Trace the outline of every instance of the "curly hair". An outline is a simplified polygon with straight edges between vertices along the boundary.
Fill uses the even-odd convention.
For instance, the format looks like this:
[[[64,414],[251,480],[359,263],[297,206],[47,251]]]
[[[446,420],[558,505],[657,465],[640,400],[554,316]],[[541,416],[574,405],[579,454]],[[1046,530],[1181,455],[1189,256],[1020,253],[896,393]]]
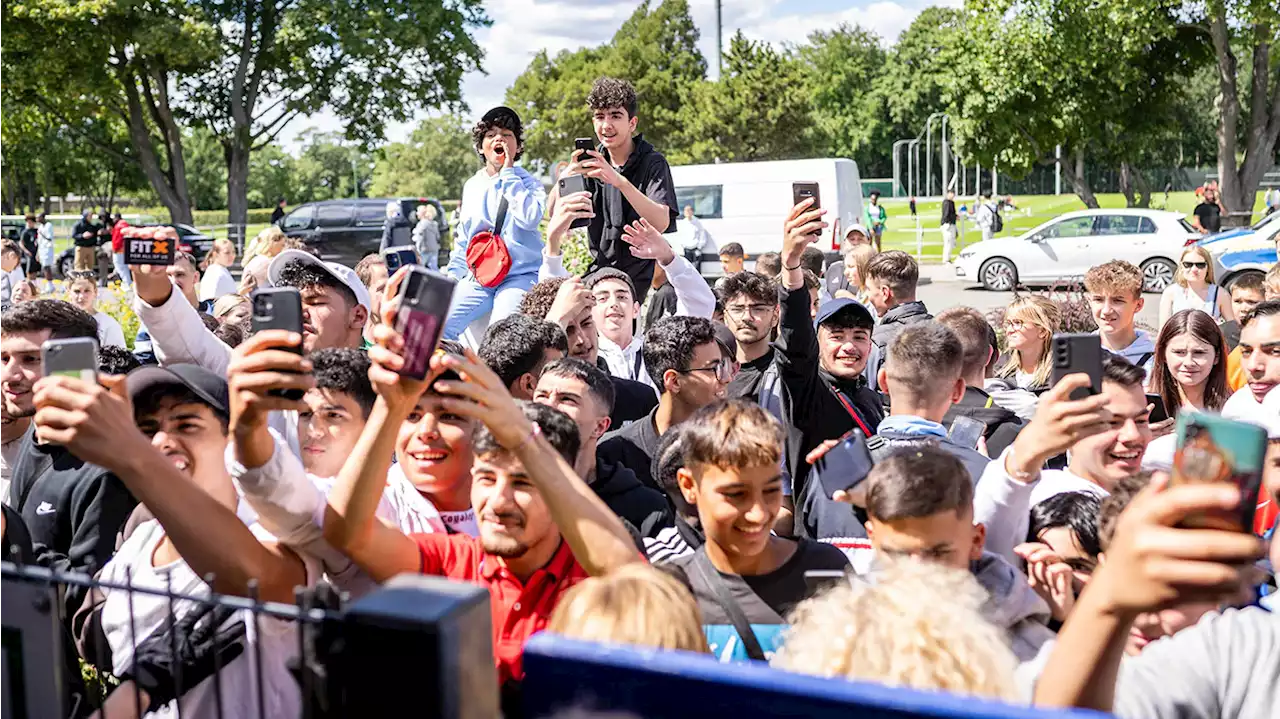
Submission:
[[[1136,266],[1124,260],[1113,260],[1091,267],[1084,276],[1084,286],[1089,294],[1107,294],[1126,295],[1136,299],[1141,297],[1143,282],[1143,272]]]
[[[638,103],[637,96],[634,86],[629,81],[608,77],[600,77],[595,81],[587,98],[587,106],[594,111],[621,107],[626,110],[629,118],[636,115]]]
[[[471,131],[471,138],[477,153],[483,158],[483,142],[486,135],[494,127],[509,130],[515,135],[517,150],[513,161],[520,160],[524,152],[523,130],[519,119],[507,114],[501,114],[491,120],[481,120],[474,125]]]
[[[544,320],[553,304],[560,287],[568,278],[561,277],[544,280],[536,283],[523,297],[518,308],[519,313],[540,320]]]
[[[825,677],[874,682],[923,690],[935,690],[1009,700],[1017,696],[1014,678],[1017,662],[1004,631],[985,618],[982,609],[988,597],[970,572],[908,559],[889,561],[876,573],[874,584],[840,584],[796,606],[790,616],[781,647],[769,663],[775,668]]]

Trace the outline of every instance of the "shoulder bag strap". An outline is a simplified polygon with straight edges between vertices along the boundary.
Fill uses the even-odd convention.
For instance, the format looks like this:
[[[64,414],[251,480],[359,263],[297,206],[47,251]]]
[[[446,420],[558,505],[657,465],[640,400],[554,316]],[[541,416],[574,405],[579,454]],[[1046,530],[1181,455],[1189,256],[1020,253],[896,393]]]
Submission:
[[[716,593],[718,602],[729,618],[743,642],[744,647],[750,659],[758,661],[765,661],[766,657],[748,620],[724,583],[719,573],[710,562],[704,547],[695,552],[693,564],[702,581]]]
[[[502,194],[494,223],[493,234],[502,238],[502,228],[505,223],[506,216],[508,209],[508,201],[505,195]]]

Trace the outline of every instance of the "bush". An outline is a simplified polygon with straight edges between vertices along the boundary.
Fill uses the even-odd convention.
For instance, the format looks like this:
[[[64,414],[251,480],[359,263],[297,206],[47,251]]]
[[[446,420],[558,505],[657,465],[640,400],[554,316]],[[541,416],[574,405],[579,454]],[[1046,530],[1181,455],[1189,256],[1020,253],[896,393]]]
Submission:
[[[140,327],[140,321],[132,309],[128,292],[123,289],[121,283],[117,281],[110,284],[111,295],[100,291],[97,306],[98,310],[107,314],[119,322],[123,331],[127,347],[131,352],[134,348],[135,339]]]

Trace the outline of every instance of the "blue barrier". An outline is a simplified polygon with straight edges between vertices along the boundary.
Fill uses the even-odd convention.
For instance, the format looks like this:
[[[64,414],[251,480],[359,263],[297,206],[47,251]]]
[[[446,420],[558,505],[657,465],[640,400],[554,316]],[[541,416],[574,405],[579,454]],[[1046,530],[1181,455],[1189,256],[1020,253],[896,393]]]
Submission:
[[[624,712],[647,718],[704,719],[709,716],[791,716],[815,719],[903,719],[907,717],[933,717],[951,719],[1099,719],[1107,715],[1085,710],[1042,710],[951,695],[815,677],[771,669],[762,665],[727,665],[703,655],[602,645],[564,638],[544,632],[532,638],[525,647],[524,715],[531,718],[546,717],[567,708]]]

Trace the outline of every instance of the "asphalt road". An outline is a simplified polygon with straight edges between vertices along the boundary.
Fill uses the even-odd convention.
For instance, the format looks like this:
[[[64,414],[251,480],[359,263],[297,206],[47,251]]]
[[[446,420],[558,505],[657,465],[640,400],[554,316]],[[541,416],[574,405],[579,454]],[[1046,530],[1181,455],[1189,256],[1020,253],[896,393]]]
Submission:
[[[924,302],[929,311],[935,315],[944,309],[955,306],[968,306],[977,309],[985,314],[988,310],[1006,306],[1014,296],[1012,292],[994,292],[983,289],[980,284],[966,280],[957,280],[954,275],[954,269],[949,265],[934,264],[921,266],[921,277],[930,279],[930,283],[921,285],[918,290],[918,299]],[[1160,294],[1146,294],[1144,306],[1138,317],[1138,323],[1152,329],[1157,325]]]

